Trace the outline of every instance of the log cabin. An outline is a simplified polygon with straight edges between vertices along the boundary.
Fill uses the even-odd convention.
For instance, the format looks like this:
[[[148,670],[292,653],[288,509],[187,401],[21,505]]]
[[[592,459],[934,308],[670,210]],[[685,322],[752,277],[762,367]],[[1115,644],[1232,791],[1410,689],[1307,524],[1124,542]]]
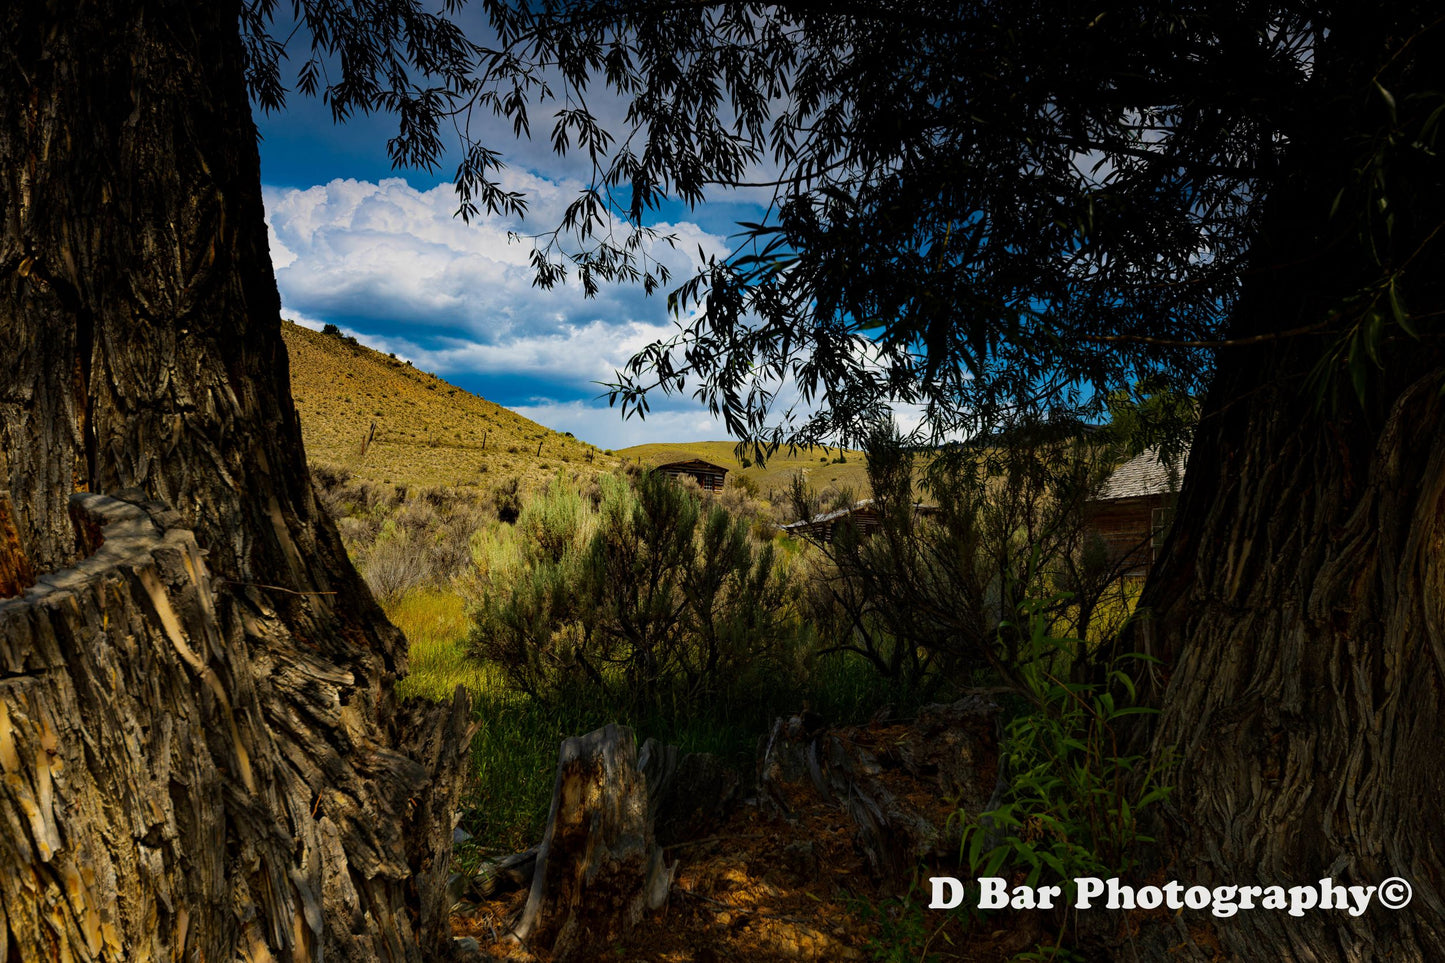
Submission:
[[[1150,449],[1126,462],[1112,473],[1095,496],[1085,505],[1085,525],[1088,532],[1101,538],[1105,544],[1110,562],[1117,564],[1124,577],[1144,579],[1150,573],[1168,530],[1188,454],[1187,448],[1176,460],[1165,462],[1157,449]]]
[[[721,492],[724,487],[726,475],[730,469],[699,459],[673,462],[657,466],[655,470],[675,478],[690,477],[696,480],[703,490],[711,492]]]
[[[872,499],[864,499],[852,505],[780,526],[783,531],[792,537],[801,537],[820,544],[831,543],[836,526],[846,520],[857,527],[860,535],[869,535],[881,525],[881,519]]]
[[[883,525],[879,509],[872,498],[861,500],[849,506],[781,526],[782,531],[793,537],[801,537],[820,544],[831,543],[837,527],[844,522],[855,526],[860,536],[867,537],[877,531]],[[939,510],[934,506],[920,504],[913,504],[913,510],[916,515],[926,517],[933,515]]]

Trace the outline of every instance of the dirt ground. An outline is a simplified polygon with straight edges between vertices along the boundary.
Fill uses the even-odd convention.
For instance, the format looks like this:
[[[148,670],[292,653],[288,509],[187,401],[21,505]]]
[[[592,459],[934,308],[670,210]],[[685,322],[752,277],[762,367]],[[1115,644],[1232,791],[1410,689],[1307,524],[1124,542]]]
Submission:
[[[631,933],[611,946],[599,946],[593,959],[649,963],[691,963],[937,959],[981,963],[1005,960],[1047,936],[1027,919],[970,921],[966,912],[926,910],[926,880],[912,894],[890,895],[868,878],[867,868],[836,808],[821,802],[798,814],[797,824],[765,818],[753,807],[740,807],[715,836],[674,846],[666,854],[678,864],[666,906],[644,918]],[[482,905],[476,912],[452,919],[456,936],[471,936],[493,957],[517,961],[547,960],[546,954],[534,954],[508,936],[508,924],[519,915],[527,893],[519,891]]]
[[[741,804],[711,834],[666,848],[665,856],[676,872],[666,905],[646,916],[626,937],[596,948],[591,960],[636,963],[695,963],[799,961],[927,960],[999,963],[1052,937],[1041,914],[1013,914],[979,918],[965,910],[927,910],[929,870],[920,869],[913,879],[877,879],[858,844],[855,829],[840,806],[803,786],[788,786],[789,818],[765,815],[757,805]],[[853,728],[836,733],[866,750],[879,764],[878,777],[894,796],[941,828],[956,808],[939,793],[930,767],[902,763],[918,754],[910,750],[906,723]],[[547,962],[545,952],[534,953],[508,934],[526,899],[526,891],[514,891],[453,918],[455,935],[475,938],[485,953],[500,959]],[[936,872],[960,876],[968,875],[944,858]],[[993,770],[980,774],[991,783]]]

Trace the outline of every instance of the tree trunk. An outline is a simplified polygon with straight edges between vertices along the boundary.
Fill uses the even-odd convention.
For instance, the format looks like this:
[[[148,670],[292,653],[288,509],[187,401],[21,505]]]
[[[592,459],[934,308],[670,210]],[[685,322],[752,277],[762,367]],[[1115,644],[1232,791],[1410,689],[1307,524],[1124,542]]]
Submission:
[[[1179,878],[1209,884],[1307,885],[1327,876],[1348,885],[1372,885],[1400,875],[1414,886],[1414,902],[1403,912],[1375,910],[1356,920],[1336,911],[1295,918],[1272,912],[1243,913],[1217,928],[1225,944],[1243,959],[1445,959],[1445,847],[1436,804],[1445,792],[1442,669],[1445,665],[1445,443],[1438,395],[1445,373],[1437,371],[1399,394],[1370,451],[1345,448],[1340,437],[1303,417],[1280,392],[1264,392],[1234,416],[1205,424],[1191,458],[1193,534],[1171,565],[1193,567],[1191,590],[1155,611],[1161,637],[1180,646],[1156,738],[1156,751],[1178,753],[1177,797],[1183,826]]]
[[[449,951],[444,890],[466,724],[464,698],[437,714],[397,706],[391,688],[405,666],[404,641],[371,599],[312,492],[289,383],[259,189],[259,164],[244,83],[236,4],[135,0],[67,9],[25,1],[0,22],[0,213],[0,352],[12,371],[0,388],[0,463],[14,513],[12,548],[40,583],[0,609],[0,947],[0,959],[437,959]]]
[[[1193,447],[1169,546],[1142,603],[1154,613],[1149,633],[1170,674],[1154,739],[1155,758],[1177,757],[1172,875],[1189,884],[1310,885],[1327,876],[1344,885],[1375,885],[1398,875],[1413,885],[1413,900],[1405,910],[1317,911],[1298,918],[1271,909],[1242,912],[1212,929],[1235,959],[1320,960],[1445,959],[1445,836],[1437,816],[1445,785],[1445,497],[1445,352],[1424,319],[1420,341],[1393,325],[1380,347],[1382,366],[1368,365],[1362,401],[1346,372],[1335,370],[1321,399],[1308,378],[1344,326],[1367,317],[1339,310],[1386,271],[1405,266],[1413,312],[1423,319],[1441,313],[1442,257],[1432,238],[1443,215],[1438,167],[1390,166],[1394,229],[1382,265],[1373,263],[1356,229],[1362,221],[1329,214],[1339,191],[1360,181],[1361,152],[1376,149],[1386,105],[1371,86],[1379,76],[1404,106],[1408,80],[1430,90],[1410,69],[1440,56],[1422,41],[1375,73],[1382,56],[1400,49],[1401,36],[1382,39],[1368,10],[1359,22],[1334,24],[1333,44],[1319,48],[1320,102],[1292,138],[1293,172],[1267,203],[1265,230],[1235,318],[1236,337],[1289,330],[1337,316],[1330,333],[1224,349]],[[1371,48],[1369,56],[1339,51],[1346,44]]]

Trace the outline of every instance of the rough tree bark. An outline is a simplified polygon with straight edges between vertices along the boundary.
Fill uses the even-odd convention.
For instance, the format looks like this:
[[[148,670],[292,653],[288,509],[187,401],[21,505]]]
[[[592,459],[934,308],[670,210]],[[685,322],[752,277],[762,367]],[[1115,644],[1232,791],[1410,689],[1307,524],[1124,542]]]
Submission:
[[[1445,959],[1445,836],[1437,817],[1445,786],[1445,473],[1445,350],[1423,320],[1424,338],[1415,341],[1397,327],[1380,347],[1382,367],[1371,365],[1362,403],[1347,374],[1338,373],[1321,401],[1307,383],[1330,340],[1307,336],[1224,350],[1192,451],[1170,544],[1142,603],[1155,613],[1149,632],[1171,673],[1155,738],[1155,752],[1179,758],[1172,852],[1178,879],[1207,884],[1309,885],[1328,875],[1343,884],[1373,885],[1398,875],[1413,884],[1414,901],[1402,911],[1373,908],[1359,919],[1342,912],[1245,912],[1213,928],[1221,944],[1238,959],[1318,960]],[[1391,106],[1371,88],[1381,58],[1400,50],[1428,73],[1412,77],[1397,56],[1391,69],[1428,91],[1438,80],[1439,42],[1381,35],[1377,10],[1361,8],[1318,50],[1319,100],[1292,136],[1292,177],[1270,198],[1255,273],[1247,278],[1233,333],[1248,336],[1323,322],[1379,276],[1358,238],[1330,213],[1341,188],[1360,179],[1360,155],[1384,142],[1372,138]],[[1407,274],[1412,310],[1427,319],[1443,308],[1440,247],[1430,243],[1442,215],[1439,162],[1391,168],[1396,245],[1418,253]]]
[[[660,907],[665,899],[672,877],[654,840],[646,777],[638,767],[637,747],[631,729],[610,724],[586,735],[566,738],[561,745],[547,827],[538,851],[529,897],[513,933],[532,953],[540,951],[556,962],[594,959],[600,947],[634,928],[644,911]]]
[[[449,951],[444,890],[466,723],[464,697],[437,713],[397,706],[391,687],[405,667],[404,641],[373,602],[313,495],[290,391],[260,194],[256,136],[244,87],[237,4],[142,0],[61,8],[26,0],[0,17],[0,352],[10,369],[0,386],[0,474],[9,487],[14,537],[5,541],[40,582],[0,610],[0,959],[442,959]]]

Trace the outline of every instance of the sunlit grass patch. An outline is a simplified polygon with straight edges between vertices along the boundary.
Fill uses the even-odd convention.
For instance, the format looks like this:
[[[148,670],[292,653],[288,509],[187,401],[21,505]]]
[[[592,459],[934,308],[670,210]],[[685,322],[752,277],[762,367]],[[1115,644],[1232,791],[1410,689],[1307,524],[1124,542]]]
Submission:
[[[591,698],[563,698],[549,705],[508,689],[494,666],[466,655],[469,620],[464,599],[450,589],[419,589],[408,592],[386,608],[390,618],[407,635],[410,645],[410,673],[397,687],[403,698],[449,699],[458,684],[468,689],[479,725],[471,746],[471,778],[462,825],[475,839],[458,853],[459,865],[466,867],[489,854],[519,850],[538,842],[545,823],[561,741],[568,736],[584,734],[612,721],[632,726],[640,740],[652,736],[680,746],[685,752],[711,751],[740,766],[766,720],[754,711],[715,711],[704,717],[694,717],[682,705],[663,715],[634,719]]]
[[[465,651],[468,622],[464,600],[449,589],[423,588],[407,592],[387,608],[387,616],[406,636],[409,642],[409,673],[398,685],[398,693],[405,698],[423,698],[435,701],[449,699],[458,685],[465,686],[475,703],[501,688],[497,674],[491,667],[467,658]]]

